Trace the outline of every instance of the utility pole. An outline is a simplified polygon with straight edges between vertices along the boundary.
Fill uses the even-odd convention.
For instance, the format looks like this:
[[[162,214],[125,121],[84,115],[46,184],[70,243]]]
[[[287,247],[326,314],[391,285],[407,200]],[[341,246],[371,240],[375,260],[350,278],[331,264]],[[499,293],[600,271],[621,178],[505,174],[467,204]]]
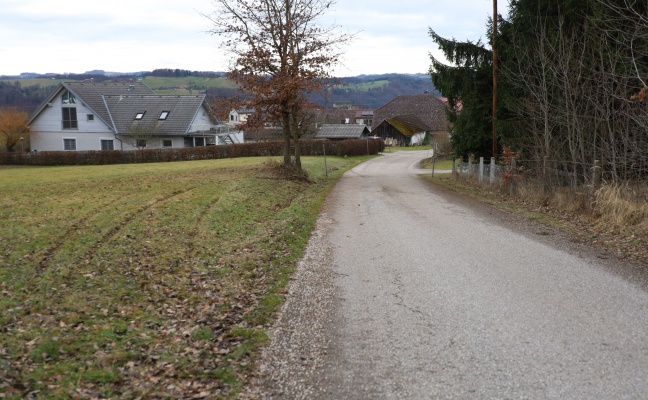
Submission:
[[[492,116],[492,157],[497,158],[496,120],[497,116],[497,39],[498,31],[497,26],[498,22],[497,7],[497,0],[493,0],[493,33],[492,42],[493,64],[493,93]]]

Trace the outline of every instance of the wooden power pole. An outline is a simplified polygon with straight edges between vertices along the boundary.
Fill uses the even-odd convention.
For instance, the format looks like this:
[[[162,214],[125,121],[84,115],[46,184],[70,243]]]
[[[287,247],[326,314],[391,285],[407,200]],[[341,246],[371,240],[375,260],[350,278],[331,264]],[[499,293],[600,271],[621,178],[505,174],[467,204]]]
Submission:
[[[498,31],[497,26],[498,22],[497,5],[497,0],[493,0],[493,33],[492,42],[493,64],[493,92],[492,115],[492,157],[496,158],[497,156],[496,122],[497,114],[497,39]]]

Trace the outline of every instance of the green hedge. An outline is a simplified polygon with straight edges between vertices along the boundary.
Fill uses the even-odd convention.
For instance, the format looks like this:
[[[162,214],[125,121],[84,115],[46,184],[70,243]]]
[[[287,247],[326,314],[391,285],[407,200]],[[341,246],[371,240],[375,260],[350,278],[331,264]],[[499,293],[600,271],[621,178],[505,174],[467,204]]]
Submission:
[[[132,150],[126,151],[44,151],[36,153],[0,153],[0,165],[33,165],[44,166],[67,165],[97,165],[164,162],[228,158],[283,156],[284,141],[267,142],[184,148]],[[353,156],[375,154],[384,150],[384,141],[381,139],[331,141],[317,140],[300,140],[301,156],[319,156],[325,154],[335,156]]]

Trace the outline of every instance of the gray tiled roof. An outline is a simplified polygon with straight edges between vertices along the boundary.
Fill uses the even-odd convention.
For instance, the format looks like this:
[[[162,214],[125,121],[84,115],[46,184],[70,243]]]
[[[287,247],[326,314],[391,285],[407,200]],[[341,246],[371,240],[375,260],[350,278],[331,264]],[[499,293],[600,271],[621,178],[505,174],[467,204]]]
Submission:
[[[100,83],[78,82],[65,82],[61,85],[76,95],[77,99],[83,102],[91,109],[107,124],[111,124],[108,111],[103,101],[102,96],[126,95],[153,95],[156,93],[142,82],[112,82]]]
[[[426,94],[420,95],[405,95],[399,96],[375,111],[373,121],[373,128],[377,127],[383,121],[397,116],[412,115],[416,116],[433,131],[449,131],[449,125],[446,114],[446,104],[440,99],[435,96]]]
[[[342,139],[360,138],[364,134],[369,134],[369,129],[365,125],[355,124],[329,124],[327,125],[323,125],[316,134],[314,138]]]
[[[31,123],[54,98],[66,90],[72,92],[76,97],[78,102],[85,104],[90,109],[105,123],[109,126],[112,126],[106,106],[101,95],[155,95],[154,91],[141,82],[107,82],[103,83],[81,82],[61,82],[50,94],[46,99],[31,115],[28,123]]]
[[[139,124],[145,126],[153,126],[159,123],[155,135],[184,135],[188,132],[205,99],[205,95],[176,96],[172,95],[135,95],[129,96],[117,95],[115,96],[103,96],[110,115],[110,122],[118,134],[128,134],[131,127]],[[159,119],[163,110],[169,113],[165,121]],[[139,120],[134,119],[138,113],[144,113],[143,119]],[[205,130],[210,129],[206,126]]]

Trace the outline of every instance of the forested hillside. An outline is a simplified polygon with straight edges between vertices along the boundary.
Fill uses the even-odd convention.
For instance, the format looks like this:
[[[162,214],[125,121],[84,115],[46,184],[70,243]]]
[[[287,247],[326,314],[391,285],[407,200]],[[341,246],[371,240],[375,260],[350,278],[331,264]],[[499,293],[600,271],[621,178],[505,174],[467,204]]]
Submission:
[[[208,96],[218,98],[229,98],[239,94],[233,83],[224,77],[222,73],[203,73],[196,71],[172,70],[157,70],[137,76],[124,75],[110,76],[98,74],[87,75],[83,74],[22,79],[0,79],[0,107],[16,107],[30,113],[43,101],[57,83],[66,80],[91,80],[95,82],[109,80],[117,81],[132,80],[140,80],[160,94],[186,94],[207,93]],[[339,102],[347,102],[360,107],[371,109],[378,108],[399,95],[422,93],[426,91],[437,94],[429,76],[425,74],[410,75],[398,74],[387,74],[385,75],[368,75],[341,78],[338,85],[331,89],[327,97],[316,95],[310,96],[310,100],[327,108],[332,108],[333,104]]]
[[[33,111],[45,98],[54,87],[50,85],[43,85],[40,83],[30,83],[31,79],[11,82],[0,81],[0,107],[5,107],[16,108],[29,113]]]

